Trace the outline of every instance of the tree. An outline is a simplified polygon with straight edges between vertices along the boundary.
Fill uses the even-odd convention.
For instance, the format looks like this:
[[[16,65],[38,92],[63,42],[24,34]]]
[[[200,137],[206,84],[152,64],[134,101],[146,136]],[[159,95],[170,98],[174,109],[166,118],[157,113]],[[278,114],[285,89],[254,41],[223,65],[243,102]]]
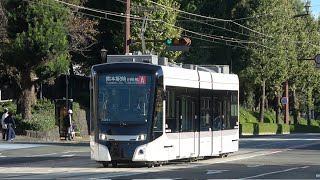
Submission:
[[[0,5],[0,42],[3,42],[7,35],[6,31],[7,19],[4,8],[3,7],[3,3],[1,0]]]
[[[174,0],[160,0],[156,3],[163,5],[170,7],[168,8],[164,8],[158,5],[147,1],[140,0],[132,1],[132,14],[137,15],[142,18],[141,20],[137,20],[132,19],[131,30],[131,38],[135,40],[136,39],[141,39],[141,30],[143,21],[142,19],[146,18],[146,30],[144,36],[146,40],[164,40],[167,38],[181,37],[181,30],[175,26],[178,12],[172,9],[179,9],[179,4]],[[181,52],[170,52],[165,50],[166,47],[163,41],[159,43],[146,43],[146,49],[159,55],[159,56],[168,57],[170,61],[176,61]],[[142,51],[141,43],[135,43],[130,46],[131,52],[138,51]]]
[[[70,13],[68,9],[53,0],[40,0],[31,2],[14,0],[6,0],[6,8],[9,13],[8,16],[8,35],[10,43],[9,49],[4,53],[3,58],[7,64],[13,67],[19,71],[20,79],[17,79],[21,88],[21,106],[23,119],[31,119],[31,107],[35,102],[35,84],[37,80],[42,80],[62,73],[67,71],[69,64],[69,60],[67,35],[68,31],[67,27]]]
[[[82,6],[88,1],[84,0],[75,0],[66,2],[73,4],[70,15],[70,21],[68,24],[68,34],[69,50],[71,57],[70,73],[73,74],[73,70],[72,65],[79,65],[80,69],[79,68],[80,73],[85,74],[89,74],[90,67],[93,65],[92,56],[92,51],[91,51],[98,42],[96,39],[98,32],[96,28],[98,25],[98,20],[91,18],[82,10],[75,7],[78,6]]]

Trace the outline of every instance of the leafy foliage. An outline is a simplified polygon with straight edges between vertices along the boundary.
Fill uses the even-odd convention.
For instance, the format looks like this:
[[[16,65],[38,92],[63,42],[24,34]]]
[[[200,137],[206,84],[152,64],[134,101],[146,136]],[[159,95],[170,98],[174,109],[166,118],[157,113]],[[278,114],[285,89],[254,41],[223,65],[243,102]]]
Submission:
[[[137,15],[140,17],[144,17],[147,19],[146,24],[146,30],[144,34],[146,40],[164,40],[167,38],[181,37],[181,30],[175,26],[176,20],[178,13],[177,11],[172,10],[168,8],[163,8],[147,1],[140,0],[132,1],[132,13]],[[170,61],[176,61],[177,57],[182,53],[180,52],[170,52],[165,50],[165,45],[164,41],[159,43],[145,43],[148,50],[156,53],[160,56],[168,57]],[[141,19],[140,21],[133,21],[131,27],[131,35],[132,39],[141,39],[141,29],[143,23]],[[174,0],[160,0],[156,2],[170,7],[174,9],[179,9],[179,4]],[[137,43],[129,47],[134,51],[141,51],[141,43]],[[148,9],[150,7],[155,7],[154,11],[152,8]],[[147,20],[152,18],[152,21]]]
[[[21,89],[20,93],[22,113],[22,117],[25,119],[30,119],[31,115],[31,106],[35,103],[34,87],[35,79],[42,81],[53,78],[63,72],[67,71],[69,63],[67,32],[68,32],[66,28],[68,26],[70,10],[53,0],[22,1],[12,0],[7,0],[5,6],[8,12],[8,28],[9,46],[3,54],[4,63],[19,71],[19,78],[15,79]]]
[[[257,123],[257,118],[252,115],[249,111],[245,110],[245,108],[241,107],[240,108],[240,123]]]
[[[55,109],[54,105],[50,100],[44,99],[43,100],[39,100],[37,104],[33,107],[32,118],[29,120],[22,120],[23,125],[25,126],[24,129],[27,130],[40,131],[44,132],[53,129],[55,126],[55,113],[54,109]]]

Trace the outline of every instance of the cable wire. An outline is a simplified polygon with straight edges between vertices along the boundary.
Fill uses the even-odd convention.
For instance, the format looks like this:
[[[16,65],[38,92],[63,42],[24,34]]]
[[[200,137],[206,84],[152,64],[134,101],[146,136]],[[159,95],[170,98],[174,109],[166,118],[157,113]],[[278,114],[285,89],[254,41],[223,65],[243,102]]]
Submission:
[[[167,6],[151,1],[152,0],[146,0],[161,7],[164,9],[169,9],[173,11],[175,11],[186,14],[194,16],[217,21],[226,22],[231,22],[250,31],[258,34],[264,36],[271,38],[272,38],[272,36],[264,34],[264,33],[259,32],[247,27],[235,22],[231,20],[222,19],[218,18],[214,18],[200,15],[180,10]]]
[[[255,42],[248,41],[235,39],[225,39],[220,37],[214,36],[216,35],[211,35],[200,33],[185,29],[182,28],[166,22],[162,20],[159,20],[147,19],[148,21],[161,22],[165,23],[168,25],[183,31],[202,36],[212,39],[218,40],[222,40],[227,42],[244,43],[253,44],[269,49],[273,49],[269,47]],[[81,9],[82,9],[95,12],[104,14],[105,15],[110,15],[120,17],[126,18],[126,14],[108,11],[104,11],[91,8],[87,8],[85,7],[72,4],[64,2],[59,0],[55,0],[55,1],[63,4]],[[134,20],[143,20],[143,18],[138,17],[134,15],[130,15],[130,19],[131,18]],[[225,22],[232,22],[229,20],[227,21],[222,21]],[[202,16],[200,17],[204,17],[206,16]],[[238,24],[241,26],[243,25]],[[244,28],[246,27],[244,26],[243,26]],[[260,34],[263,35],[263,33]],[[101,18],[103,17],[98,17]],[[215,19],[217,18],[212,18]]]

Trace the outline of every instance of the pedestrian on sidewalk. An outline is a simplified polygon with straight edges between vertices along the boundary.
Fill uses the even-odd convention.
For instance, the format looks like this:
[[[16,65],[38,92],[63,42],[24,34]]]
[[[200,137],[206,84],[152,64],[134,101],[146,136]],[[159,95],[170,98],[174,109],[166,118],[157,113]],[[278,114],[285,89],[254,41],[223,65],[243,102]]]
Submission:
[[[17,127],[16,126],[13,116],[13,114],[10,110],[8,114],[8,115],[5,119],[4,121],[7,126],[7,139],[5,140],[9,141],[13,141],[15,137],[15,130],[13,130]]]
[[[65,139],[66,138],[65,140],[67,140],[71,141],[73,139],[72,134],[73,130],[72,119],[72,111],[73,110],[69,109],[66,116],[64,118],[64,125],[66,129],[66,135]]]
[[[7,126],[4,121],[5,119],[8,115],[8,108],[5,108],[4,113],[3,112],[1,121],[2,133],[2,139],[5,140],[6,139],[7,127]]]

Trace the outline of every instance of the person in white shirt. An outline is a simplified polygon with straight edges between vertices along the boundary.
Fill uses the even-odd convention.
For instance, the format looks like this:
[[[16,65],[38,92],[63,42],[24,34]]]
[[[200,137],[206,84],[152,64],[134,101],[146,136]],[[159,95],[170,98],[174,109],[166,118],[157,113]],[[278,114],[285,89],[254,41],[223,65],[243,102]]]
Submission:
[[[2,131],[2,138],[4,141],[6,136],[7,130],[7,126],[4,121],[4,120],[8,115],[8,110],[9,109],[5,108],[4,113],[3,112],[1,121]]]

